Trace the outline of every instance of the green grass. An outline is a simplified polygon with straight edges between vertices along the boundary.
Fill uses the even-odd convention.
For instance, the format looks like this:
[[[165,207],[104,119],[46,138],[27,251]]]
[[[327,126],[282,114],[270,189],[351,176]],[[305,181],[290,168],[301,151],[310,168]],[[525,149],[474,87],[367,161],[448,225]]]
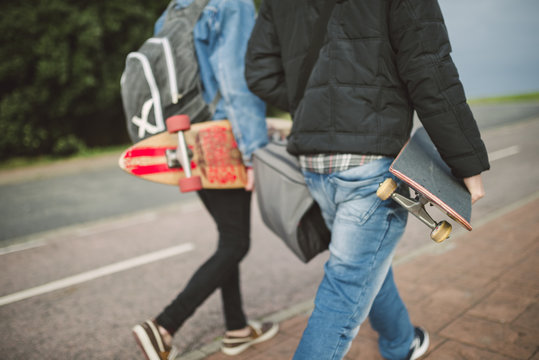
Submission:
[[[539,92],[535,92],[531,93],[519,94],[513,95],[496,97],[492,97],[476,99],[472,99],[468,102],[473,105],[476,104],[491,104],[511,102],[539,101]]]
[[[81,157],[90,157],[98,155],[107,155],[115,153],[119,153],[123,152],[126,148],[132,145],[133,144],[125,144],[121,145],[118,145],[100,148],[96,148],[86,149],[74,156]]]
[[[0,170],[21,168],[22,167],[41,165],[72,159],[83,158],[87,158],[97,156],[106,155],[119,154],[130,145],[125,144],[125,145],[112,146],[108,147],[86,149],[76,154],[65,157],[61,157],[49,155],[45,155],[36,157],[16,157],[0,162]]]

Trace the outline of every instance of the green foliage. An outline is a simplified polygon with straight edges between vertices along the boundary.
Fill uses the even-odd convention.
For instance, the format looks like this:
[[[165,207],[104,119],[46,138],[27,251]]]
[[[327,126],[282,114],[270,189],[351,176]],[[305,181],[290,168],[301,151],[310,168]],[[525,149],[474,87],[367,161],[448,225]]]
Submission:
[[[63,157],[75,154],[80,153],[86,150],[85,144],[78,138],[74,135],[70,134],[70,135],[65,136],[58,139],[57,140],[52,150],[52,155]]]
[[[0,32],[3,38],[0,47],[0,131],[0,159],[24,155],[55,154],[67,154],[88,146],[112,144],[127,140],[119,84],[127,53],[136,49],[152,34],[154,22],[166,6],[169,0],[152,1],[130,0],[118,1],[22,0],[5,2],[0,5]]]

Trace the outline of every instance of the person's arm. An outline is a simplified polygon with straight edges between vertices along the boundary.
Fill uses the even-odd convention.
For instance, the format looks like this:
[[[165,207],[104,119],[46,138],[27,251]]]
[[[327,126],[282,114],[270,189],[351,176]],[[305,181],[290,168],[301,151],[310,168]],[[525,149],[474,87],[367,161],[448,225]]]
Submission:
[[[393,0],[390,7],[389,26],[392,47],[395,53],[399,74],[407,89],[408,95],[423,125],[445,161],[450,167],[454,175],[460,178],[472,177],[490,168],[486,149],[480,136],[476,122],[469,107],[455,66],[450,55],[451,47],[441,11],[437,0]]]
[[[227,0],[222,3],[217,21],[219,23],[217,36],[214,40],[215,44],[210,56],[210,63],[218,83],[227,117],[231,124],[238,147],[242,154],[243,160],[246,166],[250,167],[252,154],[255,150],[265,145],[268,141],[267,128],[265,120],[265,105],[263,101],[249,91],[244,76],[244,58],[248,39],[255,20],[254,6],[251,1],[241,0]]]
[[[289,111],[290,107],[285,79],[284,70],[281,57],[281,51],[278,37],[272,17],[271,2],[267,0],[264,0],[261,5],[257,19],[249,41],[245,61],[245,75],[249,88],[252,91],[269,104],[285,111]]]

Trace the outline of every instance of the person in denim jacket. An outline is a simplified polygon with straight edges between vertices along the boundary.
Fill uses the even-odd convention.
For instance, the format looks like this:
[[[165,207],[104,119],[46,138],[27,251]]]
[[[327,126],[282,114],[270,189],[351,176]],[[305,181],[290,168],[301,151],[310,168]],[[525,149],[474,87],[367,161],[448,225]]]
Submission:
[[[215,221],[219,234],[217,250],[193,275],[186,286],[170,304],[154,319],[148,320],[134,327],[132,333],[148,359],[173,359],[178,351],[172,344],[172,337],[203,302],[217,289],[221,290],[226,329],[222,344],[222,351],[229,355],[237,355],[253,344],[268,340],[278,332],[278,324],[247,321],[242,306],[239,271],[239,264],[248,251],[250,243],[250,205],[254,179],[251,163],[252,152],[267,143],[268,138],[265,117],[265,104],[248,90],[244,77],[244,57],[248,40],[255,21],[255,11],[252,0],[210,0],[194,28],[194,41],[203,89],[204,99],[210,104],[219,90],[221,97],[211,120],[226,119],[230,122],[247,170],[248,183],[245,189],[217,190],[199,190],[197,194]],[[176,8],[183,8],[191,4],[192,0],[176,0]],[[154,32],[158,33],[164,22],[164,13],[156,22]]]

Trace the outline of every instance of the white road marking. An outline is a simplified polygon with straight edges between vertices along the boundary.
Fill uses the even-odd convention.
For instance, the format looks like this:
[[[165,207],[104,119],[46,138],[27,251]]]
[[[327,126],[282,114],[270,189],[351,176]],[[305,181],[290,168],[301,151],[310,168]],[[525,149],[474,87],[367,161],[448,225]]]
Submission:
[[[511,156],[518,154],[520,152],[520,148],[519,147],[515,145],[504,149],[498,150],[488,154],[489,159],[490,161],[494,161]]]
[[[37,240],[31,241],[19,244],[16,244],[12,245],[2,248],[0,248],[0,256],[3,255],[9,254],[21,251],[35,248],[40,247],[46,245],[46,241],[39,239]]]
[[[99,268],[42,285],[0,297],[0,306],[6,305],[12,303],[61,289],[82,283],[112,274],[140,266],[163,259],[192,251],[194,249],[194,245],[190,243],[186,243],[178,246],[172,247],[144,255]]]

